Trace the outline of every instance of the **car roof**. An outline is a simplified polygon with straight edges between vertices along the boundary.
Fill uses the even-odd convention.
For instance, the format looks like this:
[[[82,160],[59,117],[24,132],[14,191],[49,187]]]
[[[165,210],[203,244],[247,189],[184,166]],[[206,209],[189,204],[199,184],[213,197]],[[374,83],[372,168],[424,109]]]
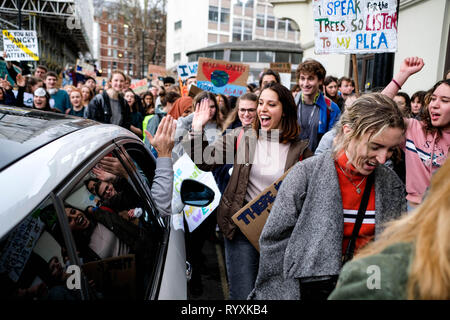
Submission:
[[[91,120],[52,112],[47,112],[29,108],[20,108],[0,105],[0,171],[28,154],[53,141],[67,134],[96,124],[96,122]]]
[[[81,126],[75,130],[70,130],[71,126],[63,118],[61,121],[70,127],[65,132],[56,129],[52,139],[50,139],[52,130],[48,131],[49,138],[46,143],[35,143],[34,149],[29,148],[29,152],[0,171],[0,185],[2,189],[0,196],[0,238],[13,227],[21,221],[34,209],[65,179],[83,162],[94,154],[100,152],[105,145],[111,144],[114,140],[127,137],[139,142],[138,137],[128,130],[115,125],[101,124],[91,120],[91,125]],[[8,154],[8,150],[1,150],[1,156]],[[22,120],[28,119],[26,111]],[[43,115],[50,118],[54,115]],[[0,148],[3,148],[1,142]]]

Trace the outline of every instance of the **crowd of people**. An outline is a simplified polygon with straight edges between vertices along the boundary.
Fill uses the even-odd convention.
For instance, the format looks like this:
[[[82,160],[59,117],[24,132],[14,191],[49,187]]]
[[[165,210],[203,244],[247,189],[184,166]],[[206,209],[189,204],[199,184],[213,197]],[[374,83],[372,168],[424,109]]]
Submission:
[[[218,208],[192,233],[186,232],[187,257],[195,269],[189,285],[192,295],[202,294],[201,269],[204,262],[202,247],[205,240],[215,237],[216,224],[224,236],[225,258],[230,299],[301,299],[305,300],[367,298],[412,299],[450,299],[449,198],[450,164],[447,160],[450,146],[450,73],[431,88],[424,88],[410,96],[401,90],[408,78],[421,71],[425,63],[418,57],[405,58],[391,82],[381,92],[357,93],[352,78],[329,76],[320,62],[310,59],[300,63],[296,71],[296,85],[290,89],[282,85],[278,72],[269,69],[260,74],[259,84],[249,84],[245,95],[234,97],[199,90],[194,96],[183,96],[173,77],[165,77],[162,86],[154,86],[139,96],[130,87],[131,79],[121,71],[113,71],[105,88],[96,88],[95,78],[88,78],[78,87],[57,88],[58,75],[39,65],[33,76],[25,77],[11,71],[10,76],[15,79],[16,95],[6,78],[0,80],[0,103],[64,113],[124,127],[140,137],[157,158],[170,158],[174,162],[186,152],[201,170],[212,171],[222,195]],[[232,220],[232,216],[288,171],[279,190],[259,240],[259,252],[251,243]],[[381,290],[372,290],[366,283],[368,265],[381,265]],[[186,86],[191,87],[197,83],[195,77],[187,80]],[[161,149],[161,140],[168,146]]]

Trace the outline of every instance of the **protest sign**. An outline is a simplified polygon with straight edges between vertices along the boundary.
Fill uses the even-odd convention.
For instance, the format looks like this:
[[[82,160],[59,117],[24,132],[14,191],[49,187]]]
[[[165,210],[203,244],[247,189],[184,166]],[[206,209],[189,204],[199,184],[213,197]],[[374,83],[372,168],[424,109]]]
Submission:
[[[4,50],[6,53],[5,61],[39,61],[39,56],[38,41],[36,31],[20,30],[3,30],[3,42]]]
[[[233,221],[240,229],[254,247],[259,251],[259,241],[260,235],[274,203],[277,194],[283,180],[290,170],[289,170],[271,185],[265,189],[254,199],[231,217]]]
[[[97,76],[95,77],[97,86],[99,86],[104,87],[108,81],[109,80],[105,77],[101,77]]]
[[[221,196],[221,193],[216,184],[214,177],[211,172],[205,172],[200,170],[185,152],[175,163],[173,166],[174,174],[174,181],[172,203],[173,204],[180,200],[180,190],[182,181],[187,178],[199,181],[211,188],[215,193],[214,200],[208,206],[200,208],[186,205],[184,208],[184,215],[190,232],[194,231],[214,210],[219,204]]]
[[[249,65],[245,64],[210,59],[201,57],[198,62],[197,83],[198,88],[217,94],[221,94],[234,96],[238,97],[247,92],[247,81],[250,69]]]
[[[338,53],[345,54],[350,53],[354,54],[371,53],[394,52],[397,50],[397,0],[372,1],[368,0],[316,0],[313,7],[315,38],[315,54],[333,54]]]
[[[198,62],[190,62],[192,63],[182,64],[178,65],[177,68],[178,77],[183,81],[193,76],[197,76],[198,66]]]
[[[90,76],[94,78],[97,76],[95,70],[94,66],[85,62],[83,62],[79,59],[77,59],[76,64],[76,72],[86,76]]]
[[[130,85],[130,89],[132,89],[135,93],[136,94],[140,94],[145,92],[148,91],[148,83],[147,79],[143,79],[141,80],[132,80],[132,82]]]
[[[270,69],[278,72],[280,76],[280,78],[281,84],[288,88],[292,87],[291,86],[291,77],[292,73],[291,68],[291,63],[287,62],[273,62],[271,63],[270,64]]]
[[[9,83],[14,87],[15,81],[9,74],[7,68],[7,64],[5,61],[1,60],[0,61],[0,77],[4,80],[6,75]],[[22,72],[22,69],[14,65],[13,66],[13,67],[18,74]]]

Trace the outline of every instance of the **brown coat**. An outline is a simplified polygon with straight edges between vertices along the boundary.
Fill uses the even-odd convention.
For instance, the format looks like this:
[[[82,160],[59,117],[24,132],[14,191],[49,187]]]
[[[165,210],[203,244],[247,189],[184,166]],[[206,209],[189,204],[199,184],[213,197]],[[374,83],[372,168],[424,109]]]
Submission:
[[[183,144],[185,150],[200,169],[204,171],[211,171],[217,167],[226,163],[234,163],[233,170],[228,184],[223,194],[218,208],[217,219],[218,224],[221,230],[228,239],[232,240],[236,226],[232,220],[232,216],[243,207],[247,190],[251,167],[252,160],[255,152],[257,139],[255,132],[251,129],[245,128],[245,132],[240,141],[237,151],[236,150],[237,140],[242,128],[241,126],[218,138],[213,144],[209,145],[203,135],[197,134],[192,135],[190,140],[186,140]],[[291,143],[288,153],[284,170],[287,170],[299,160],[300,156],[304,159],[314,155],[308,148],[308,140],[298,140]]]

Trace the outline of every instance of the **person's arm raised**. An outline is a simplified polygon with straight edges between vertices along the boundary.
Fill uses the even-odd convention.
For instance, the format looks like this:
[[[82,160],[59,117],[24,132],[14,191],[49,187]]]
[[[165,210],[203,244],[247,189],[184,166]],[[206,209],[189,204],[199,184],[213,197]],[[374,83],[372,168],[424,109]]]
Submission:
[[[391,98],[392,99],[397,93],[410,76],[422,70],[424,63],[422,58],[414,57],[409,57],[404,59],[401,65],[398,73],[394,75],[393,79],[391,81],[384,89],[381,93]]]

